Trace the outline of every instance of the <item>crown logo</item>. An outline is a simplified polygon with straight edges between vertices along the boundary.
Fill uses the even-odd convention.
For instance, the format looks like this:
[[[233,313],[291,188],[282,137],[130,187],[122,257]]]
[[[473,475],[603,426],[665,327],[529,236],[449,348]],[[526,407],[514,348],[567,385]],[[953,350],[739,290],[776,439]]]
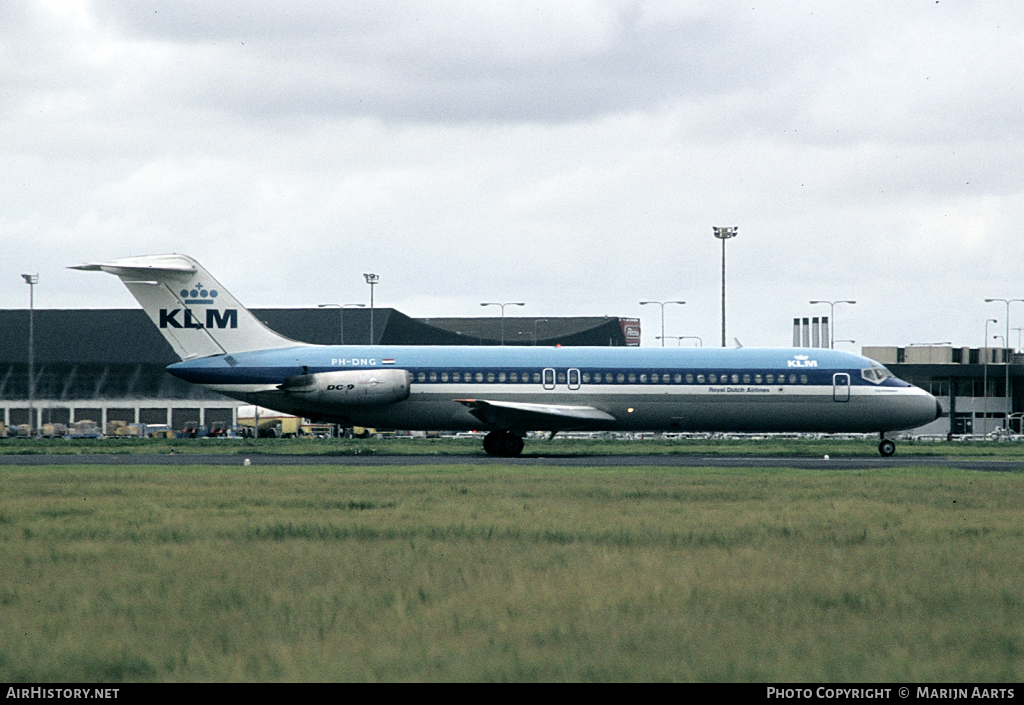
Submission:
[[[197,282],[192,289],[183,289],[179,292],[185,304],[213,304],[219,292],[215,289],[207,290],[201,283]]]

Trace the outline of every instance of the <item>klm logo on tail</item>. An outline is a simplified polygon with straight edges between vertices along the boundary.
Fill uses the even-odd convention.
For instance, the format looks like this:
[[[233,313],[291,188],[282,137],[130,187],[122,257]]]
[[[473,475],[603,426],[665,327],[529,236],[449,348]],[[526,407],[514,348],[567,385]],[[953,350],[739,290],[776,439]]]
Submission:
[[[194,316],[192,311],[188,309],[160,309],[158,325],[160,329],[172,328],[179,329],[188,328],[193,329],[214,328],[223,329],[227,328],[236,329],[238,325],[237,309],[227,309],[220,311],[213,309],[206,309],[205,323]],[[184,311],[182,321],[177,317]]]

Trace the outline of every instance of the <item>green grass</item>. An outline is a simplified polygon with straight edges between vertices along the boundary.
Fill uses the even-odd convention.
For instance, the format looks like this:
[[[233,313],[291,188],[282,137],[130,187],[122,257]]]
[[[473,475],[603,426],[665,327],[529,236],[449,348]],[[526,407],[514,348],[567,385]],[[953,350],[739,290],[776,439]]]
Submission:
[[[593,469],[472,465],[380,468],[237,466],[0,468],[0,682],[89,681],[627,681],[1014,682],[1024,677],[1024,474],[934,469],[831,472],[652,468]]]
[[[91,454],[143,454],[308,455],[331,456],[364,455],[484,455],[480,439],[422,438],[321,439],[145,439],[116,438],[72,440],[52,439],[0,439],[0,455]],[[827,454],[833,457],[878,457],[878,437],[868,436],[861,440],[840,440],[825,436],[819,439],[777,438],[769,440],[660,440],[579,440],[555,436],[555,440],[527,439],[524,456],[545,456],[670,455],[820,457]],[[897,442],[897,455],[965,458],[969,457],[1019,459],[1024,458],[1024,443],[975,441],[959,442],[918,442],[903,440]]]

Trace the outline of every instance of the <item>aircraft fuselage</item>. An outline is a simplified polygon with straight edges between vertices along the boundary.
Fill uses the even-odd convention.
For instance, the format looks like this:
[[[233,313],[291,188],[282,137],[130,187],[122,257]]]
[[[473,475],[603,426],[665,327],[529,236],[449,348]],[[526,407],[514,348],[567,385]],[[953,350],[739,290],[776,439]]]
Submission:
[[[777,349],[474,347],[377,346],[373,347],[298,346],[291,348],[216,356],[171,365],[169,372],[238,399],[306,417],[358,425],[415,430],[469,430],[483,427],[467,401],[594,408],[612,417],[589,418],[527,415],[504,425],[506,430],[659,430],[762,432],[880,432],[917,427],[937,418],[937,401],[929,394],[892,376],[863,356],[823,349]],[[367,373],[403,370],[408,374],[408,397],[383,404],[340,404],[330,396],[317,400],[279,388],[288,377],[355,370]]]

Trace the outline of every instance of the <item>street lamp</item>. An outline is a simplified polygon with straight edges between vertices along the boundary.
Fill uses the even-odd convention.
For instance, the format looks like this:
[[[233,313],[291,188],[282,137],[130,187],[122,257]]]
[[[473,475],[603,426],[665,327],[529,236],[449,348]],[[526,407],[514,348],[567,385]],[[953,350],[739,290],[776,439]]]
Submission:
[[[508,302],[504,303],[490,302],[480,303],[481,306],[497,306],[501,307],[501,345],[503,346],[505,342],[504,331],[505,333],[504,324],[504,307],[508,305],[525,306],[525,303],[521,302]]]
[[[735,237],[738,233],[738,226],[731,227],[713,227],[714,236],[722,241],[722,348],[726,347],[726,248],[725,246],[726,240]]]
[[[983,403],[983,418],[987,418],[987,369],[989,354],[989,341],[988,327],[989,323],[998,323],[997,319],[986,319],[985,326],[985,339],[984,354],[983,377],[983,399],[985,400]],[[987,429],[987,423],[985,427]]]
[[[826,304],[830,305],[830,318],[831,322],[830,331],[830,349],[834,349],[835,338],[834,337],[835,326],[834,307],[837,304],[843,303],[848,304],[856,304],[856,301],[848,300],[831,301],[823,300],[811,300],[809,304]]]
[[[665,346],[664,339],[665,341],[665,329],[664,308],[666,304],[675,304],[684,305],[686,301],[667,301],[663,302],[659,301],[640,301],[640,305],[658,304],[661,308],[661,329],[662,335],[660,336],[662,348]]]
[[[1009,312],[1010,303],[1015,302],[1024,302],[1024,299],[1011,299],[989,298],[984,300],[986,303],[999,302],[1005,303],[1006,309],[1006,333],[1004,339],[1004,352],[1003,352],[1005,368],[1005,393],[1007,405],[1005,420],[1007,432],[1009,429],[1008,423],[1009,415],[1013,411],[1012,398],[1009,382],[1009,358],[1006,354],[1006,350],[1009,345],[1009,333],[1010,329]]]
[[[30,307],[29,330],[28,359],[28,394],[29,416],[29,438],[35,437],[34,387],[34,287],[38,282],[38,274],[22,274],[23,279],[30,287]]]
[[[344,320],[343,309],[346,307],[365,307],[365,304],[319,304],[318,307],[323,308],[339,308],[339,345],[344,345]]]
[[[365,273],[364,276],[366,283],[370,285],[370,345],[374,345],[374,286],[379,283],[379,275],[372,273]]]

